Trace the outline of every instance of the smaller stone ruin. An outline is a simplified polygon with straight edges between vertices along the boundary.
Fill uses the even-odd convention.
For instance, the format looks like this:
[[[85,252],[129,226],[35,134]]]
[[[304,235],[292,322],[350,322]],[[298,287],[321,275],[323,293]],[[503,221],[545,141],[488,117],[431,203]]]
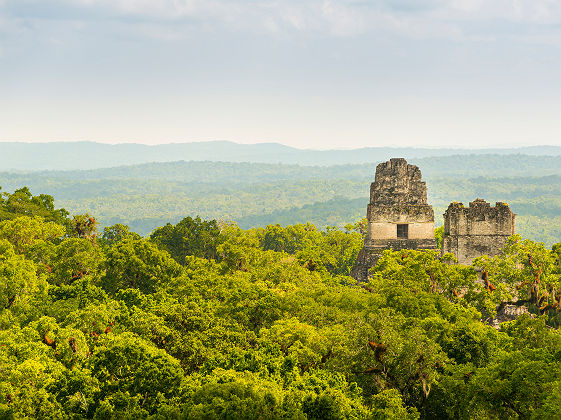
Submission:
[[[397,250],[406,249],[437,249],[436,242],[434,238],[434,213],[432,208],[427,202],[427,192],[426,185],[423,181],[420,169],[416,166],[408,164],[404,158],[394,158],[387,162],[381,163],[376,167],[375,181],[371,184],[370,195],[370,202],[367,207],[367,233],[363,249],[359,253],[356,265],[353,269],[351,275],[359,281],[366,281],[368,277],[368,270],[375,265],[384,250],[389,249]]]
[[[498,255],[510,236],[514,234],[515,220],[515,215],[507,204],[499,202],[493,207],[484,200],[478,198],[467,207],[460,203],[455,202],[450,204],[444,215],[444,232],[442,253],[452,253],[456,256],[458,263],[468,265],[476,258],[482,255],[487,255],[491,257]]]
[[[494,328],[498,330],[501,323],[515,320],[522,315],[530,315],[531,317],[535,317],[528,310],[525,306],[508,303],[503,303],[497,306],[497,313],[495,317],[486,319],[485,322],[489,324]]]

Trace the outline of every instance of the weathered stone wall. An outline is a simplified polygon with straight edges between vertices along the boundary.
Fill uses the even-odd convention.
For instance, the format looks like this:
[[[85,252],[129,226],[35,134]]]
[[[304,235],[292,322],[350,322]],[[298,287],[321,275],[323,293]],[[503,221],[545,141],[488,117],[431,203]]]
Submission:
[[[426,184],[422,180],[421,172],[418,167],[407,163],[405,159],[398,158],[379,164],[376,169],[375,180],[371,185],[370,192],[370,202],[367,207],[367,231],[364,247],[361,251],[351,275],[359,280],[367,280],[368,269],[376,263],[384,249],[436,249],[436,243],[434,239],[434,213],[432,207],[427,204],[427,193]],[[407,236],[398,238],[398,225],[406,225]]]
[[[444,215],[444,224],[443,253],[453,253],[460,264],[470,264],[476,258],[483,255],[496,256],[504,246],[508,238],[514,234],[515,222],[515,215],[507,204],[499,202],[493,207],[482,199],[477,199],[466,208],[462,203],[454,203],[450,204]]]
[[[376,167],[375,181],[371,185],[370,202],[375,205],[384,206],[413,205],[427,205],[427,195],[426,184],[421,180],[422,176],[420,170],[417,166],[408,164],[404,158],[394,158],[387,162],[381,163]]]
[[[436,249],[434,239],[383,239],[381,240],[376,240],[372,241],[370,245],[370,249],[377,249],[382,250],[378,253],[381,255],[382,251],[386,249],[391,249],[395,251],[405,249]]]
[[[501,235],[473,235],[467,236],[445,236],[443,242],[443,253],[452,253],[456,256],[458,263],[468,265],[472,263],[474,259],[483,255],[487,255],[491,257],[498,255],[500,251],[505,245],[509,236]]]
[[[378,249],[363,247],[359,253],[355,265],[351,271],[351,276],[359,281],[367,281],[368,277],[368,270],[376,264],[382,254],[383,250],[382,248]]]
[[[367,218],[369,221],[390,222],[396,223],[409,222],[434,222],[434,212],[431,206],[427,205],[382,205],[375,203],[370,203],[367,207]]]
[[[370,243],[377,240],[382,240],[386,239],[390,240],[394,239],[398,239],[396,223],[407,223],[407,221],[402,221],[389,223],[387,222],[368,222],[367,229],[367,242]],[[408,239],[415,240],[424,239],[434,237],[434,222],[425,222],[423,223],[408,223]]]
[[[397,239],[397,224],[408,224],[408,239],[434,239],[434,213],[432,207],[428,205],[411,205],[401,204],[393,206],[385,205],[381,205],[370,203],[367,208],[367,221],[368,219],[366,245],[370,241],[381,239]]]

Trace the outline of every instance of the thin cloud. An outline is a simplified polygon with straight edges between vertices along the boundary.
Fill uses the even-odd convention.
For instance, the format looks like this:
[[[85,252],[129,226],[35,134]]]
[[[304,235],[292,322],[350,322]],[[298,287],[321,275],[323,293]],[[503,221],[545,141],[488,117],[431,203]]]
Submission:
[[[273,34],[300,33],[327,36],[354,36],[377,31],[389,31],[406,36],[419,37],[438,37],[461,36],[465,26],[492,26],[494,21],[503,21],[518,25],[517,31],[524,31],[524,25],[542,25],[552,27],[561,23],[561,2],[554,0],[447,0],[388,0],[368,1],[346,0],[227,0],[58,0],[46,2],[42,0],[0,0],[0,13],[11,19],[102,20],[106,19],[140,23],[148,21],[154,24],[168,25],[172,23],[187,24],[197,22],[217,29],[256,32],[268,32]]]
[[[454,18],[459,18],[482,21],[487,20],[502,20],[519,23],[546,25],[555,25],[561,22],[561,3],[556,0],[497,0],[493,1],[481,0],[452,0],[446,7],[442,9],[443,17]]]

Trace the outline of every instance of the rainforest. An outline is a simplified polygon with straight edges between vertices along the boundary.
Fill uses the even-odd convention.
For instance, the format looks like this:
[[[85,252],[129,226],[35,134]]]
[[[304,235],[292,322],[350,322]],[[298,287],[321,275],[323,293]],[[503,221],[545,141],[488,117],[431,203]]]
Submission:
[[[360,220],[342,227],[317,228],[310,223],[242,229],[235,223],[190,217],[157,228],[144,238],[122,223],[99,228],[94,214],[73,215],[55,206],[53,197],[21,188],[1,196],[0,211],[0,418],[17,419],[52,418],[69,419],[149,418],[154,419],[427,419],[431,418],[558,419],[561,402],[561,243],[550,246],[514,235],[497,258],[481,257],[470,266],[450,264],[453,256],[430,251],[386,251],[373,269],[368,283],[357,283],[349,274],[363,241],[364,225]],[[520,316],[498,324],[498,312],[507,305],[525,309]],[[475,267],[484,268],[489,275],[485,282],[480,281]]]
[[[561,0],[0,0],[0,420],[561,420]]]

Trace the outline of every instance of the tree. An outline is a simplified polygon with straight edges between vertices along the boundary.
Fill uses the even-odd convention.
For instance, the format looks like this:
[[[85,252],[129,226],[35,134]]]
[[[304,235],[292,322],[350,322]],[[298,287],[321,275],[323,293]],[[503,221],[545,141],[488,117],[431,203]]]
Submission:
[[[107,259],[105,264],[106,272],[102,282],[104,287],[108,292],[113,293],[120,289],[127,288],[137,288],[144,293],[153,293],[158,285],[163,285],[181,274],[181,266],[174,261],[166,251],[161,250],[153,243],[145,239],[127,239],[117,243],[107,251]]]
[[[403,404],[402,397],[396,389],[387,389],[373,396],[372,401],[373,411],[372,418],[378,420],[392,419],[401,420],[413,420],[419,418],[419,414],[416,409],[407,407]]]
[[[185,414],[186,419],[217,418],[238,418],[242,412],[245,419],[276,419],[285,418],[286,411],[283,405],[283,390],[275,381],[265,380],[257,375],[249,372],[237,372],[218,369],[205,377],[200,385],[190,395]]]
[[[484,273],[486,282],[492,281],[496,285],[503,283],[517,291],[518,304],[529,303],[535,311],[556,310],[561,302],[561,274],[555,272],[555,255],[542,244],[527,240],[523,240],[519,235],[513,235],[508,240],[500,255],[492,259],[485,256],[474,260],[473,265],[481,267]]]
[[[180,395],[184,375],[179,362],[164,351],[159,349],[142,339],[131,333],[123,333],[112,339],[105,338],[105,345],[96,347],[89,362],[93,377],[99,381],[100,385],[99,406],[98,410],[106,415],[116,415],[119,407],[124,405],[124,410],[119,414],[127,416],[142,410],[152,414],[158,412],[158,406],[168,400]],[[126,404],[114,404],[118,399],[126,399]]]
[[[72,223],[73,231],[71,236],[75,236],[79,238],[82,238],[90,240],[94,242],[97,236],[97,222],[95,218],[87,213],[86,214],[73,216]]]
[[[70,226],[70,221],[68,218],[69,213],[64,209],[54,209],[54,199],[51,195],[41,194],[37,196],[33,196],[27,186],[14,191],[12,194],[4,193],[0,194],[0,221],[5,220],[10,220],[22,216],[30,216],[28,217],[38,216],[42,217],[47,221],[51,221],[69,228]]]
[[[6,239],[0,239],[0,313],[6,310],[10,310],[15,306],[25,305],[32,295],[44,283],[44,277],[36,275],[36,266],[32,261],[26,260],[24,256],[16,254],[13,246]]]
[[[100,276],[102,267],[104,262],[104,256],[100,247],[88,239],[82,238],[69,238],[64,240],[59,244],[53,247],[48,245],[44,246],[36,247],[32,250],[35,259],[40,261],[50,270],[49,281],[56,285],[71,284],[78,280],[86,277],[93,278],[97,278]]]
[[[64,227],[53,222],[46,222],[43,218],[36,216],[32,218],[26,217],[18,217],[13,219],[0,222],[0,237],[8,240],[14,247],[15,251],[21,254],[25,254],[34,246],[40,243],[47,242],[53,242],[62,238],[65,232]]]
[[[114,245],[118,242],[122,241],[126,239],[132,239],[137,240],[142,238],[136,232],[131,232],[129,226],[121,224],[116,224],[112,226],[105,227],[103,231],[102,237],[101,237],[103,244],[110,246]]]
[[[221,241],[220,228],[215,220],[205,221],[198,216],[194,219],[188,216],[175,225],[169,223],[162,227],[155,230],[150,236],[150,240],[166,251],[181,265],[185,265],[185,256],[192,255],[198,257],[210,259],[217,259],[217,253],[216,247]]]
[[[437,248],[442,249],[443,240],[444,234],[444,226],[440,226],[434,230],[434,234],[437,245]]]

